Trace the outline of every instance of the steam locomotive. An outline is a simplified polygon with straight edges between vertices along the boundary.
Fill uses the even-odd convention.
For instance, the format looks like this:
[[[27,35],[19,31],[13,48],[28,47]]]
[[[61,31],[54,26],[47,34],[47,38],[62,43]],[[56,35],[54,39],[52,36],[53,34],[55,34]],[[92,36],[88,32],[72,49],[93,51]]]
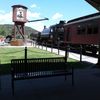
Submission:
[[[59,40],[61,45],[61,42],[64,42],[64,33],[65,35],[64,31],[64,27],[65,21],[60,21],[59,24],[53,25],[48,28],[47,29],[45,25],[44,28],[42,32],[38,34],[37,42],[40,43],[44,43],[51,44],[52,42],[53,45],[57,45],[57,44]]]
[[[45,42],[49,44],[50,43],[54,44],[52,45],[57,45],[59,42],[60,46],[67,48],[65,47],[67,46],[65,45],[70,44],[72,47],[77,48],[81,45],[83,49],[83,52],[93,52],[91,53],[96,54],[98,50],[98,46],[100,43],[100,13],[95,13],[93,14],[77,18],[76,19],[70,20],[66,23],[65,21],[60,21],[59,24],[53,25],[48,28],[49,29],[45,28],[44,29],[39,36],[38,41],[38,42],[40,41],[41,43]]]

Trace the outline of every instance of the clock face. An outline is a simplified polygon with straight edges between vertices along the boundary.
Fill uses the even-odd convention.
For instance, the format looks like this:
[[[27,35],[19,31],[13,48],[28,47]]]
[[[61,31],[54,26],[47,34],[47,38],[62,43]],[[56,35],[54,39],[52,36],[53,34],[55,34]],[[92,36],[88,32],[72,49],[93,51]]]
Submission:
[[[24,19],[24,9],[22,8],[17,8],[16,19],[19,20],[23,21]]]

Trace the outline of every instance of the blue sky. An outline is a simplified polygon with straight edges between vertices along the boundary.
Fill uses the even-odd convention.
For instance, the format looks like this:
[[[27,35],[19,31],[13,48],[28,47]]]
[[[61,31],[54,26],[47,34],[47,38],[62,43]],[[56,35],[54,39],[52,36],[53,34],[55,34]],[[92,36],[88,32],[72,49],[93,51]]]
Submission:
[[[11,6],[19,4],[23,5],[27,7],[28,7],[27,12],[27,19],[30,20],[40,19],[46,17],[50,18],[49,19],[48,21],[44,21],[38,22],[27,23],[24,25],[29,26],[30,26],[35,29],[40,31],[42,30],[44,25],[46,25],[48,27],[51,25],[58,23],[59,23],[60,20],[65,20],[67,22],[69,20],[79,17],[86,15],[87,15],[98,12],[98,11],[89,4],[84,0],[2,0],[0,3],[0,24],[10,24],[14,23],[12,21],[12,8]]]

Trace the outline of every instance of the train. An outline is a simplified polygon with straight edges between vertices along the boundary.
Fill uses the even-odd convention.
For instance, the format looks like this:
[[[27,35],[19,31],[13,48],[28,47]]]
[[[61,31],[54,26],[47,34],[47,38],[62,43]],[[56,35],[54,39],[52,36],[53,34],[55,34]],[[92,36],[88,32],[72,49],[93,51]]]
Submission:
[[[84,16],[70,20],[66,22],[64,21],[60,21],[58,24],[52,25],[47,29],[48,28],[44,28],[44,29],[41,33],[40,35],[39,33],[39,38],[36,40],[38,40],[37,42],[50,44],[51,42],[53,45],[57,45],[59,42],[59,44],[61,47],[66,49],[66,47],[68,44],[73,48],[77,49],[81,45],[83,49],[81,50],[84,52],[91,52],[92,54],[96,54],[98,51],[100,43],[100,13],[98,12],[96,13]]]
[[[52,25],[48,28],[47,29],[45,25],[44,28],[42,32],[39,32],[37,39],[37,43],[44,43],[51,44],[52,42],[53,45],[57,45],[58,41],[62,42],[60,41],[64,42],[64,27],[65,21],[60,21],[59,24]]]

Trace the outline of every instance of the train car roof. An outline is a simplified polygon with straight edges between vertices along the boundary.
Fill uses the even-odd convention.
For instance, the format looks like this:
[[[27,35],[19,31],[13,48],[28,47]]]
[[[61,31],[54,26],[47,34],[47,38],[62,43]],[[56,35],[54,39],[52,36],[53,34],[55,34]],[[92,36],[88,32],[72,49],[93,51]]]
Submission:
[[[100,14],[100,13],[95,13],[93,14],[84,16],[71,20],[68,21],[67,23],[68,23],[80,20],[92,17],[99,16]]]
[[[96,13],[84,16],[74,19],[68,21],[65,25],[74,24],[75,23],[82,22],[94,19],[99,18],[100,18],[100,12],[99,12],[97,13]]]

